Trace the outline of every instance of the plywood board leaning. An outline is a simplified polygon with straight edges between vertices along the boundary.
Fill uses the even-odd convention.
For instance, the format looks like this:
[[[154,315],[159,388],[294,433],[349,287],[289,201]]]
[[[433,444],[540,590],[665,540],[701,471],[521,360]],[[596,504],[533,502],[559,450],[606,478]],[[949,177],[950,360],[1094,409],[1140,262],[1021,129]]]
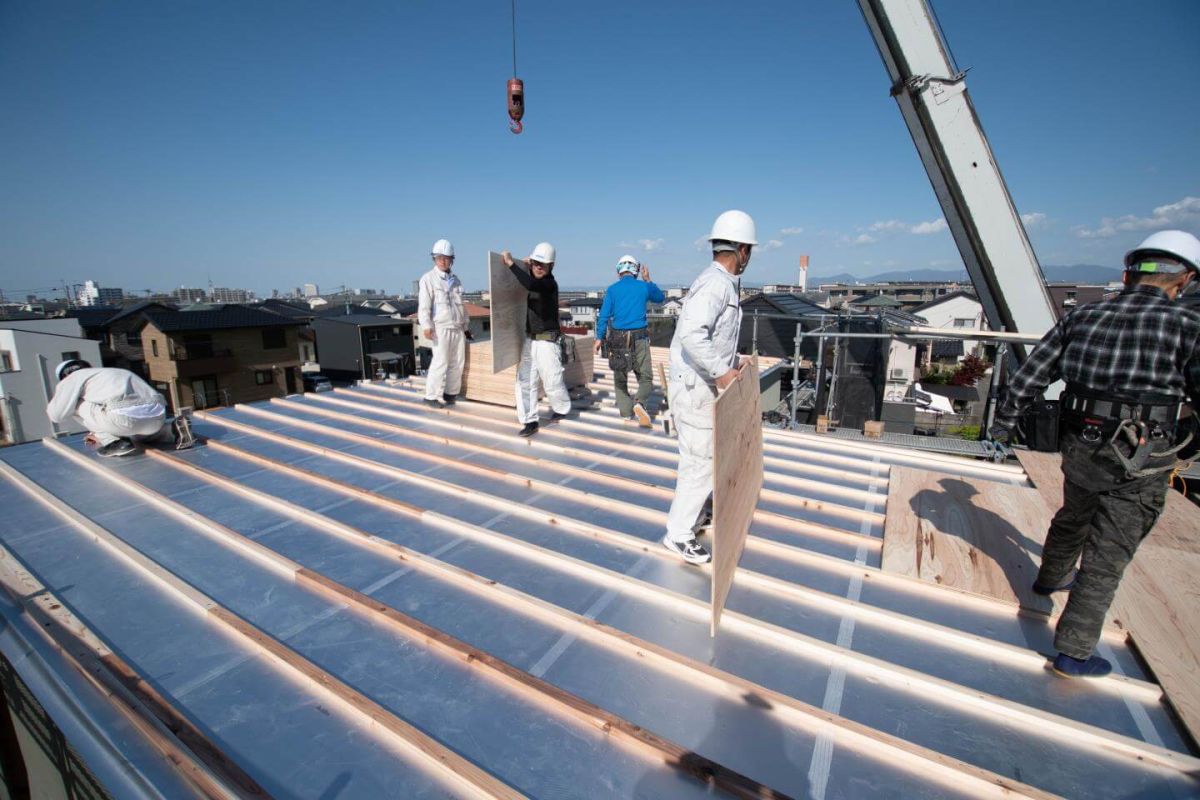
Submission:
[[[489,251],[488,262],[490,299],[491,357],[491,373],[498,373],[510,367],[515,367],[520,361],[526,335],[527,305],[528,292],[516,279],[504,264],[500,255]]]
[[[1054,613],[1051,600],[1034,594],[1031,589],[1040,560],[1041,548],[1051,515],[1034,489],[985,480],[893,465],[890,476],[882,558],[882,569],[986,596],[1045,613]],[[1061,606],[1061,594],[1053,598]]]
[[[731,588],[763,483],[763,446],[757,358],[753,358],[740,369],[737,378],[718,397],[713,410],[713,569],[711,587],[712,616],[710,634],[715,636],[723,608]]]
[[[1110,612],[1113,623],[1129,632],[1133,642],[1165,692],[1168,701],[1194,739],[1200,740],[1200,589],[1194,577],[1200,572],[1200,510],[1178,492],[1170,491],[1162,514],[1127,568]],[[1052,513],[1061,506],[1063,493],[1063,478],[1060,454],[1018,450],[1017,456]]]

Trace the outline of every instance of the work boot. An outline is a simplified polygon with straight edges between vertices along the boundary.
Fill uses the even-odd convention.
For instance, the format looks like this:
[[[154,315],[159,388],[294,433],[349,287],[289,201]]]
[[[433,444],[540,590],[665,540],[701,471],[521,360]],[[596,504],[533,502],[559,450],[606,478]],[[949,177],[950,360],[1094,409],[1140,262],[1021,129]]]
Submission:
[[[526,424],[519,433],[518,435],[524,437],[530,437],[539,431],[539,423],[535,421]]]
[[[710,553],[700,544],[694,538],[683,542],[672,541],[668,535],[662,539],[662,544],[669,550],[682,558],[689,563],[696,564],[708,563],[711,559]]]
[[[1093,655],[1086,659],[1077,659],[1060,652],[1054,660],[1052,668],[1053,672],[1062,678],[1100,678],[1109,675],[1112,671],[1112,666],[1109,661],[1099,656]]]
[[[435,398],[425,398],[423,402],[427,405],[439,409],[443,408],[443,403]]]
[[[632,410],[640,425],[645,428],[649,428],[652,427],[652,422],[649,414],[641,403],[635,403]]]
[[[444,404],[448,406],[456,403],[457,396],[452,394],[443,394],[443,400]]]
[[[96,449],[96,455],[100,457],[117,457],[129,455],[137,452],[138,450],[130,440],[122,438]]]
[[[1062,585],[1055,587],[1044,586],[1035,581],[1032,587],[1033,593],[1043,596],[1048,596],[1057,592],[1071,590],[1075,585],[1077,576],[1077,572],[1073,572],[1069,579]]]

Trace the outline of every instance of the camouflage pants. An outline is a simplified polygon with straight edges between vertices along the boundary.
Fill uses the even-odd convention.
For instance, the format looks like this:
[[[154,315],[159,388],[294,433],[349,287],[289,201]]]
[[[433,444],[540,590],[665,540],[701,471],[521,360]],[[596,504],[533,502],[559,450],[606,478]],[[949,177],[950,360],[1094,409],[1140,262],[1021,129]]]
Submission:
[[[1037,583],[1051,587],[1066,583],[1076,562],[1080,561],[1078,578],[1056,628],[1055,647],[1061,652],[1081,660],[1090,656],[1101,634],[1103,623],[1124,571],[1162,511],[1168,490],[1169,472],[1129,480],[1108,443],[1090,444],[1069,430],[1063,432],[1060,449],[1065,480],[1063,504],[1050,524]],[[1173,463],[1174,456],[1149,460],[1150,467]],[[1169,447],[1166,440],[1155,448],[1161,450]]]

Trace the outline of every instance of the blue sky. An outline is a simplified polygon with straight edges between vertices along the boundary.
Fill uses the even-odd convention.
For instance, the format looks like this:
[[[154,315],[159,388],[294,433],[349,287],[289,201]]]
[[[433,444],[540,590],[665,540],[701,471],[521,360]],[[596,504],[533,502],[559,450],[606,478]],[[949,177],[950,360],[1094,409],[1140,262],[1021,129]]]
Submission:
[[[558,245],[558,280],[565,285],[607,284],[617,258],[628,250],[643,258],[663,284],[686,283],[708,259],[695,245],[720,210],[739,206],[755,216],[763,243],[746,276],[749,282],[791,281],[799,254],[811,254],[813,275],[962,265],[889,88],[886,74],[854,0],[730,3],[518,0],[519,71],[528,92],[525,134],[508,133],[504,89],[512,68],[508,2],[58,2],[3,0],[0,15],[0,287],[11,293],[91,278],[126,290],[207,284],[286,290],[305,282],[402,290],[427,266],[430,243],[447,236],[461,255],[456,268],[470,289],[483,286],[485,250],[507,247],[522,255],[544,238]],[[938,0],[935,5],[1011,191],[1043,264],[1118,263],[1123,252],[1154,226],[1200,230],[1200,46],[1200,3],[1190,0],[1121,1]]]

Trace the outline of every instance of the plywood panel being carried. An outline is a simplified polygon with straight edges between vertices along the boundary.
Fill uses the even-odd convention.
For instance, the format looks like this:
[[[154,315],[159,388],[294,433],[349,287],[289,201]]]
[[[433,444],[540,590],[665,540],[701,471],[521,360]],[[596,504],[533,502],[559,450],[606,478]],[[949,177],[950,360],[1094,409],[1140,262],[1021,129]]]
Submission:
[[[1170,491],[1161,517],[1136,553],[1123,578],[1110,613],[1112,622],[1128,632],[1145,661],[1166,693],[1167,699],[1194,739],[1200,740],[1200,585],[1195,578],[1200,572],[1200,509],[1176,491]],[[1057,510],[1062,501],[1063,478],[1060,454],[1018,451],[1018,458],[1051,510]]]
[[[743,366],[734,382],[721,393],[715,404],[713,414],[713,565],[711,589],[712,615],[710,633],[715,636],[723,608],[731,588],[763,482],[763,446],[761,414],[759,410],[759,385],[757,359],[752,359]]]
[[[488,251],[491,344],[490,351],[490,369],[494,374],[519,364],[526,334],[527,306],[528,292],[515,278],[509,268],[505,266],[499,254]],[[518,265],[524,269],[524,264],[518,261]]]
[[[467,344],[463,376],[463,393],[468,399],[511,407],[515,407],[516,365],[493,374],[493,341],[473,342]],[[591,382],[594,365],[593,336],[571,336],[575,343],[575,357],[564,368],[564,382],[569,390],[586,386]]]
[[[1051,601],[1033,593],[1031,589],[1040,562],[1041,548],[1051,515],[1036,489],[900,466],[891,467],[882,556],[883,569],[986,596],[1048,613],[1053,612]]]

